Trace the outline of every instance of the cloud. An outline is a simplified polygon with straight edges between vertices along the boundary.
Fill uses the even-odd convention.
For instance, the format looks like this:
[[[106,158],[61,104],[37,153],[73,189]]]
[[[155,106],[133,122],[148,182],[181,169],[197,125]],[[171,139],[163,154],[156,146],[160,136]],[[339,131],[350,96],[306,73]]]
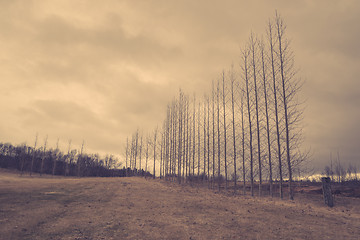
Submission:
[[[222,70],[239,64],[240,48],[247,40],[251,31],[260,35],[265,33],[266,21],[273,16],[276,9],[286,20],[297,64],[300,68],[299,76],[306,80],[302,94],[308,99],[305,114],[307,144],[317,147],[317,161],[321,164],[328,160],[328,148],[343,147],[345,159],[354,159],[360,157],[356,144],[360,136],[358,124],[360,118],[358,109],[360,90],[359,76],[360,32],[358,26],[360,5],[358,1],[290,1],[284,0],[262,1],[105,1],[19,1],[0,1],[0,79],[0,106],[3,110],[3,117],[0,122],[3,135],[0,141],[32,142],[36,131],[65,139],[71,138],[80,143],[84,137],[90,150],[120,153],[126,138],[138,128],[150,131],[163,120],[167,105],[182,87],[189,94],[196,92],[199,98],[210,89],[211,81],[218,78]]]

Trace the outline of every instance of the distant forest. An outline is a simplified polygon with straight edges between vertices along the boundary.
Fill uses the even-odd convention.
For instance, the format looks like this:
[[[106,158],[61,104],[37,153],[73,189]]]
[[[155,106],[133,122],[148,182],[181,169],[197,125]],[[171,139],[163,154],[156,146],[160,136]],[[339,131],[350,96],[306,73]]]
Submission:
[[[0,143],[0,167],[3,168],[17,169],[23,174],[28,174],[32,175],[34,173],[68,176],[89,177],[114,177],[139,176],[153,176],[148,172],[141,170],[126,168],[125,167],[121,168],[121,164],[118,164],[113,155],[108,155],[104,158],[102,158],[97,154],[86,154],[76,150],[71,150],[69,145],[69,149],[67,153],[63,153],[58,149],[46,149],[46,141],[43,147],[36,148],[36,142],[34,147],[31,147],[24,144],[23,145],[15,146],[9,143]]]

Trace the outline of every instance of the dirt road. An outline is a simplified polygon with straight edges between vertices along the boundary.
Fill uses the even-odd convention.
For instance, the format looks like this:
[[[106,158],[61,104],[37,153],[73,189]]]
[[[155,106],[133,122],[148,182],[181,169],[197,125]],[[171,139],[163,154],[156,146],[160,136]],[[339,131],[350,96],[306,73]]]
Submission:
[[[357,208],[341,207],[335,207],[331,209],[310,203],[266,198],[261,199],[241,196],[232,196],[214,192],[205,188],[198,188],[187,186],[180,186],[175,183],[165,183],[160,180],[137,178],[83,178],[21,177],[16,174],[1,172],[0,179],[0,239],[4,240],[9,239],[360,239],[360,213]]]

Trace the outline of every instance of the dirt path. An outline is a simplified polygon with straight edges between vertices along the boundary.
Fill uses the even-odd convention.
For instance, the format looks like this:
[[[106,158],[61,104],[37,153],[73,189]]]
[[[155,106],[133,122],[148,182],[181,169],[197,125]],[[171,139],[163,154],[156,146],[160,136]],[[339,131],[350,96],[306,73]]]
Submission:
[[[179,186],[174,183],[165,183],[159,180],[147,180],[140,178],[88,178],[84,179],[68,178],[59,178],[19,177],[13,174],[5,173],[0,173],[0,239],[186,239],[360,239],[360,213],[351,208],[337,207],[330,209],[306,203],[253,198],[240,196],[229,196],[212,192],[206,189],[187,186]]]

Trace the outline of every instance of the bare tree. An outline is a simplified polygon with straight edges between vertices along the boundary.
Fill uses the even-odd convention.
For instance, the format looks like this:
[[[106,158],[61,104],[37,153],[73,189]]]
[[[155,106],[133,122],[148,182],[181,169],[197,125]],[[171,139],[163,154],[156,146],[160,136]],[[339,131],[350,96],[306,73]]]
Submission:
[[[249,50],[245,49],[243,52],[244,75],[245,79],[246,93],[247,106],[248,114],[249,134],[249,138],[250,158],[250,171],[251,191],[251,196],[254,196],[254,185],[253,166],[253,147],[252,136],[253,138],[252,131],[252,121],[251,114],[250,97],[249,78],[248,73],[249,75],[248,64]]]
[[[183,169],[183,181],[186,181],[187,176],[188,154],[188,107],[189,109],[188,99],[186,95],[184,98],[184,129],[183,133],[184,145],[183,143],[184,148]]]
[[[30,171],[30,176],[32,176],[33,168],[35,159],[36,149],[37,141],[38,137],[38,133],[36,133],[36,135],[34,147],[32,154],[31,166]]]
[[[69,173],[69,166],[70,162],[69,163],[68,160],[71,161],[70,151],[71,149],[71,141],[72,143],[71,138],[68,142],[68,151],[65,161],[65,175],[66,177]]]
[[[143,135],[142,133],[140,139],[139,154],[139,169],[141,172],[142,168],[142,156],[143,140]]]
[[[160,179],[162,179],[162,178],[163,170],[162,172],[163,164],[163,151],[164,153],[163,149],[165,144],[164,145],[165,137],[165,122],[163,126],[163,131],[161,132],[161,136],[160,151]]]
[[[55,154],[53,161],[53,164],[52,175],[55,175],[56,168],[56,164],[58,159],[59,145],[59,137],[57,140]]]
[[[191,176],[191,162],[193,154],[192,151],[193,150],[192,143],[192,127],[191,129],[192,123],[192,117],[190,111],[190,101],[189,103],[189,108],[187,112],[188,118],[188,128],[187,135],[188,133],[187,142],[188,140],[187,146],[188,156],[187,173],[187,182],[190,180]]]
[[[276,12],[275,23],[277,38],[277,56],[280,74],[281,95],[283,111],[283,116],[285,123],[285,135],[286,157],[288,169],[289,187],[289,198],[294,199],[293,186],[293,164],[304,156],[299,149],[302,139],[301,129],[300,124],[302,119],[303,111],[300,107],[301,105],[298,99],[298,94],[303,84],[300,78],[296,77],[297,70],[294,67],[294,56],[290,46],[290,42],[287,38],[286,31],[286,26],[282,18]]]
[[[209,97],[206,98],[207,108],[207,174],[208,188],[210,188],[210,101]]]
[[[179,137],[178,142],[178,183],[181,184],[181,167],[183,154],[182,153],[182,145],[183,139],[182,141],[183,129],[183,113],[184,115],[183,108],[183,94],[180,89],[180,95],[179,99],[178,112],[179,116],[178,117],[179,121],[178,132]]]
[[[146,174],[148,170],[147,168],[148,164],[149,152],[149,141],[150,141],[148,136],[147,135],[146,142],[146,157],[145,170]]]
[[[172,109],[173,109],[172,113],[173,129],[173,145],[172,164],[172,171],[173,181],[175,181],[176,169],[176,162],[178,157],[177,155],[178,151],[177,144],[177,139],[178,119],[178,114],[177,105],[178,105],[175,100],[173,103]]]
[[[286,48],[287,46],[283,46],[284,42],[286,44],[283,39],[285,31],[285,25],[283,24],[283,20],[279,17],[281,16],[276,15],[276,22],[278,42],[279,51],[278,54],[280,62],[281,84],[282,82],[283,98],[284,114],[285,120],[286,142],[286,153],[288,166],[289,182],[289,196],[291,200],[293,199],[292,178],[292,173],[290,155],[290,148],[289,129],[289,125],[288,104],[288,99],[286,89],[287,88],[285,85],[288,80],[285,71],[285,64],[286,58],[285,54]]]
[[[250,38],[250,44],[251,58],[252,62],[251,64],[253,72],[254,87],[255,103],[256,119],[257,139],[257,144],[258,150],[257,148],[258,156],[258,165],[259,173],[258,171],[259,177],[259,196],[261,196],[262,178],[262,171],[261,150],[260,134],[259,117],[259,112],[258,95],[258,91],[257,82],[258,84],[257,77],[257,64],[256,60],[257,50],[257,40],[252,34]]]
[[[214,189],[215,179],[215,94],[214,81],[212,81],[212,148],[213,166],[212,171],[213,169],[212,180],[212,186]]]
[[[138,143],[139,133],[139,129],[137,129],[135,133],[135,138],[134,142],[135,140],[134,151],[134,163],[133,168],[136,172],[137,167],[137,163],[138,147]]]
[[[153,171],[153,177],[155,180],[155,176],[156,162],[156,143],[157,133],[158,129],[156,127],[154,134],[154,140],[153,144],[154,150],[154,156]]]
[[[204,131],[203,137],[204,139],[203,144],[203,151],[204,155],[203,162],[204,163],[203,166],[203,176],[202,181],[204,181],[206,177],[206,150],[207,152],[206,145],[206,96],[204,96],[204,104],[203,113],[204,111],[203,118],[204,122],[203,127],[203,133]]]
[[[219,80],[217,83],[217,130],[218,142],[217,140],[218,146],[218,150],[217,148],[218,154],[218,189],[220,192],[221,183],[220,179],[221,173],[221,161],[220,157],[221,153],[220,142],[220,98],[220,91]]]
[[[195,132],[196,128],[195,129],[196,123],[196,102],[195,93],[194,95],[193,112],[193,147],[192,164],[192,175],[194,178],[195,174],[195,161],[196,145],[196,136]]]
[[[278,109],[277,82],[275,66],[275,48],[274,37],[273,28],[274,28],[273,24],[269,21],[268,28],[267,36],[268,38],[270,50],[270,59],[273,88],[274,100],[274,107],[276,131],[277,149],[278,165],[279,169],[280,193],[280,198],[283,198],[283,185],[282,164],[282,159],[280,138],[279,119]]]
[[[335,167],[335,174],[337,177],[339,183],[344,181],[345,179],[346,172],[343,167],[341,163],[339,151],[337,151],[337,161]]]
[[[42,176],[44,166],[44,162],[46,157],[46,150],[48,138],[48,135],[46,135],[44,142],[43,152],[41,158],[41,165],[40,172],[40,176]]]
[[[246,179],[245,160],[245,136],[244,117],[244,90],[242,89],[240,89],[240,99],[241,103],[240,107],[241,117],[241,132],[242,150],[242,161],[243,179],[243,195],[247,194],[246,193]]]
[[[229,189],[228,188],[227,175],[227,144],[226,119],[226,109],[225,92],[225,74],[223,70],[222,77],[222,88],[223,106],[223,118],[224,136],[224,161],[225,179],[225,190]]]
[[[166,127],[165,132],[165,157],[164,174],[165,180],[168,180],[169,170],[170,152],[170,129],[171,125],[170,114],[170,107],[168,104],[167,111],[167,115],[165,126]]]
[[[200,172],[200,156],[201,152],[200,149],[201,139],[200,128],[201,130],[200,125],[200,112],[201,106],[199,101],[198,108],[198,157],[197,176],[199,180]]]
[[[125,166],[127,170],[128,167],[128,161],[129,147],[129,141],[127,136],[126,143],[126,152],[125,157],[126,155],[125,162]]]
[[[172,181],[174,181],[174,175],[175,171],[174,170],[174,166],[176,151],[175,143],[176,141],[176,130],[175,111],[175,103],[173,100],[173,102],[170,109],[170,151],[169,158],[170,156],[169,168],[170,166],[169,172],[171,180]]]
[[[266,128],[267,138],[268,154],[269,174],[269,188],[270,196],[273,197],[273,181],[272,170],[271,151],[270,128],[269,121],[268,99],[268,92],[267,85],[268,87],[265,62],[265,58],[264,54],[265,48],[263,40],[263,38],[260,43],[261,58],[263,87],[264,93],[265,116],[266,120]]]
[[[77,163],[77,176],[80,177],[81,163],[82,165],[83,157],[84,142],[85,144],[84,139],[81,146],[80,155],[78,156]]]
[[[20,168],[21,172],[20,174],[22,177],[24,170],[24,165],[26,160],[26,156],[29,155],[29,149],[26,145],[25,143],[22,147],[20,155],[20,160],[21,164]]]
[[[135,140],[134,135],[133,133],[131,140],[130,154],[129,157],[129,166],[130,170],[133,166],[134,148],[135,150],[134,143],[134,138]]]
[[[233,66],[232,66],[230,74],[231,92],[231,98],[232,116],[232,121],[233,139],[233,156],[234,182],[234,193],[236,193],[237,183],[237,176],[236,157],[236,139],[235,114],[235,108],[234,89],[235,79],[234,75]]]

